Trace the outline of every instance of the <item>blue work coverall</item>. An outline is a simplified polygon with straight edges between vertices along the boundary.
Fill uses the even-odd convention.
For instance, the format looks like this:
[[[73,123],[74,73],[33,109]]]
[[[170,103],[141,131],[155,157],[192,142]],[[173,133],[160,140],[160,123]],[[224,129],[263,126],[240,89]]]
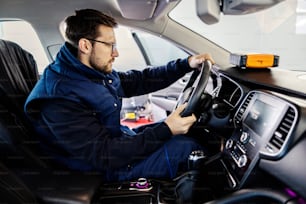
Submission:
[[[188,156],[192,150],[199,149],[199,145],[191,138],[183,136],[172,136],[170,129],[164,122],[160,122],[130,136],[130,131],[123,131],[120,122],[120,112],[122,104],[122,98],[146,94],[167,87],[191,70],[187,59],[180,59],[170,62],[164,66],[147,68],[142,71],[133,70],[126,72],[111,71],[108,75],[88,67],[81,63],[76,57],[76,49],[66,42],[62,47],[57,55],[56,60],[47,67],[42,76],[30,94],[25,104],[25,111],[40,138],[43,150],[59,162],[72,169],[84,171],[97,170],[103,172],[107,181],[120,181],[144,177],[172,178],[176,176],[177,172],[186,168]]]

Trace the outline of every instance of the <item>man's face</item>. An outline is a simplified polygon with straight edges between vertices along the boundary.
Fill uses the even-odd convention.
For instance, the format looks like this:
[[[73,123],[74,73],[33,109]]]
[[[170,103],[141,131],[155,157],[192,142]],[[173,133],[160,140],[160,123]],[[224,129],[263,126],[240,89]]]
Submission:
[[[104,26],[105,25],[101,25],[98,27],[98,31],[99,35],[95,39],[91,40],[92,44],[92,48],[91,52],[89,56],[89,66],[104,73],[111,73],[112,71],[112,65],[116,57],[120,56],[116,48],[116,41],[114,31],[112,27]]]

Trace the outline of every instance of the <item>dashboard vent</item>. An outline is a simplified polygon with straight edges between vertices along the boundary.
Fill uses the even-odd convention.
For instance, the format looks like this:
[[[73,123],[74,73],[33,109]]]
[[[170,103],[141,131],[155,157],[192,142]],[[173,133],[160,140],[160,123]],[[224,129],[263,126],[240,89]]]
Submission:
[[[243,115],[245,112],[247,107],[255,93],[253,92],[249,94],[247,98],[246,98],[244,102],[239,109],[236,115],[235,120],[236,123],[239,124],[241,123]]]
[[[291,107],[289,107],[284,117],[280,123],[278,127],[275,131],[272,137],[269,142],[271,144],[276,148],[279,150],[281,149],[293,125],[295,117],[295,112],[293,108]]]

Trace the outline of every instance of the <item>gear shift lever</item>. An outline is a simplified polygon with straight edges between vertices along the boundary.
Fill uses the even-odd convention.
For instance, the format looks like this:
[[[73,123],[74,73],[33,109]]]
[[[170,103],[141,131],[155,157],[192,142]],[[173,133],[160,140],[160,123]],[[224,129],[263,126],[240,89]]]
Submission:
[[[195,150],[194,152],[193,150],[189,156],[188,161],[188,169],[191,170],[197,170],[201,168],[203,166],[206,159],[206,157],[204,153],[204,151],[200,150]]]

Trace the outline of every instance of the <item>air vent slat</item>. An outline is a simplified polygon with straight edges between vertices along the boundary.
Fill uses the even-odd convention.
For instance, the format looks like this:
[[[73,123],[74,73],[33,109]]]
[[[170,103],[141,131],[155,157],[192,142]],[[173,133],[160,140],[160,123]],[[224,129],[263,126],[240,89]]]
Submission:
[[[288,132],[290,128],[287,129],[286,127],[282,126],[280,128],[281,131],[286,133],[287,132]],[[285,124],[280,124],[283,125]]]
[[[282,144],[284,141],[283,139],[279,137],[275,137],[274,140]]]
[[[269,142],[271,144],[279,150],[281,149],[292,127],[295,117],[295,113],[293,109],[294,108],[289,107],[284,117],[280,123],[278,127],[275,131],[272,137]]]
[[[271,141],[272,142],[270,143],[279,149],[282,147],[283,141],[284,140],[277,141],[279,140],[275,139]]]
[[[285,118],[284,122],[286,122],[290,124],[291,122],[292,124],[293,116],[292,118],[288,119],[290,118]]]
[[[236,123],[240,123],[242,119],[243,115],[244,114],[246,109],[248,105],[252,99],[252,98],[255,93],[251,93],[251,95],[250,93],[244,102],[239,109],[236,115],[235,120]]]

